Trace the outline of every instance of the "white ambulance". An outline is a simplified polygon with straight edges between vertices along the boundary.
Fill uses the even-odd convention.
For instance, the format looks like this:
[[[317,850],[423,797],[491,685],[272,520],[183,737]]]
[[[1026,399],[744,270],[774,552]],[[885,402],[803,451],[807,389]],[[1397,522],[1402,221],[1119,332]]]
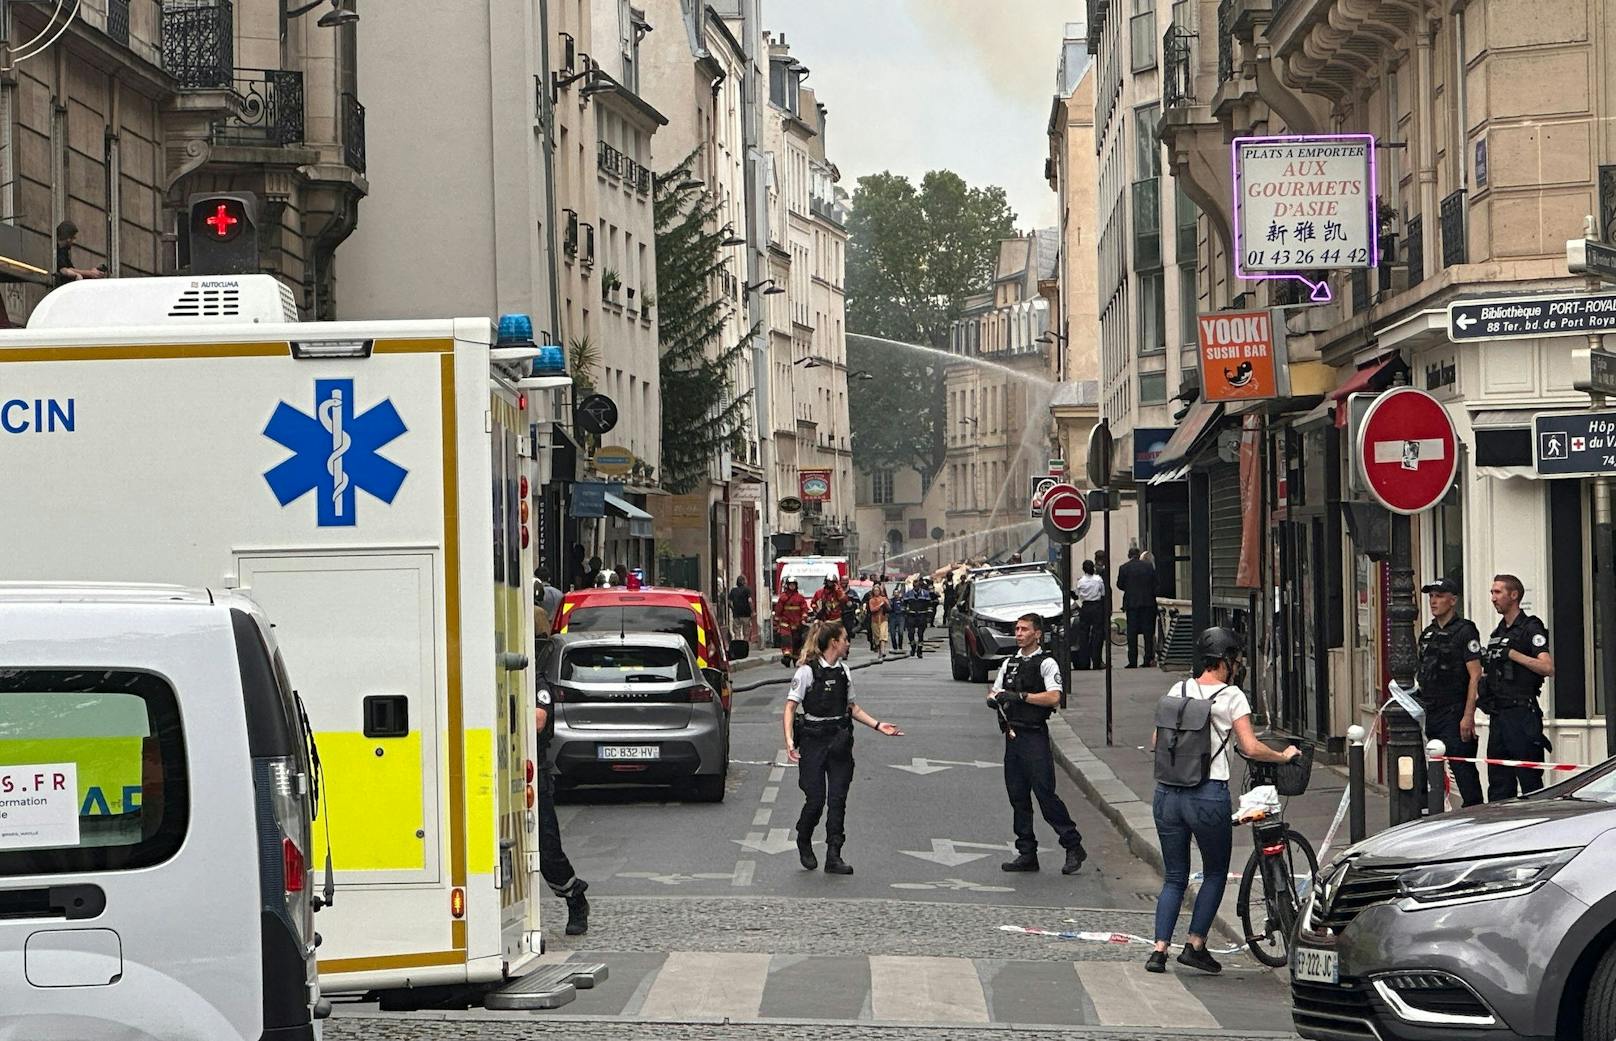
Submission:
[[[337,902],[320,916],[319,970],[326,993],[463,987],[517,977],[536,967],[541,948],[536,814],[533,646],[528,505],[534,479],[527,397],[570,383],[564,376],[532,377],[536,348],[500,346],[488,319],[298,324],[289,292],[270,276],[77,281],[46,296],[25,329],[0,332],[0,580],[162,582],[246,589],[276,623],[276,637],[308,711],[324,766],[328,806],[316,826],[315,849],[330,843],[336,868]]]

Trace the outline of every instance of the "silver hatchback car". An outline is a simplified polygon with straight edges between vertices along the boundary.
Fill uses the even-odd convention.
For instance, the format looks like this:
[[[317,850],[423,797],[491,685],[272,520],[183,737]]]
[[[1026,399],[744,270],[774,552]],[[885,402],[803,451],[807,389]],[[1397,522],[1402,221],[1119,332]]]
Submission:
[[[729,719],[720,698],[700,670],[686,640],[679,634],[586,632],[560,634],[546,643],[538,681],[549,689],[556,712],[555,729],[547,754],[559,787],[606,783],[690,785],[699,801],[718,802],[724,800],[729,748]]]
[[[1582,775],[1524,798],[1448,813],[1395,828],[1350,848],[1325,869],[1303,908],[1291,962],[1294,1021],[1301,1037],[1334,1041],[1547,1041],[1552,1038],[1609,1041],[1616,1037],[1616,809],[1615,758]]]

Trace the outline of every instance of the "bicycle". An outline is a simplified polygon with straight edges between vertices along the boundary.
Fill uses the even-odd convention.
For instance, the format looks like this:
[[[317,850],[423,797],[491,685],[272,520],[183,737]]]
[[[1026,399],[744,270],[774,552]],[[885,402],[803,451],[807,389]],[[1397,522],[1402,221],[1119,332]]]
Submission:
[[[1252,825],[1254,847],[1242,874],[1237,897],[1237,910],[1248,948],[1259,961],[1273,968],[1288,964],[1290,948],[1298,927],[1301,902],[1318,878],[1319,865],[1315,851],[1306,837],[1285,823],[1283,800],[1277,813],[1263,813],[1236,823]],[[1288,789],[1283,795],[1301,795],[1310,775],[1313,750],[1311,743],[1299,743],[1302,753],[1288,775],[1281,775],[1279,764],[1248,762],[1248,789],[1265,783]]]

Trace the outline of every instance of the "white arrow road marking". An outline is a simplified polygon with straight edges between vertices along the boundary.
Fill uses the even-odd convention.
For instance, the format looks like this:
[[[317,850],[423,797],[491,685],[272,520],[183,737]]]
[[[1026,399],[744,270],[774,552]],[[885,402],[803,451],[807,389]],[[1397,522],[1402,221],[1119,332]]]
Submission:
[[[1461,313],[1455,319],[1455,324],[1462,330],[1468,330],[1472,325],[1477,324],[1477,320],[1467,314]]]
[[[789,828],[773,828],[768,831],[766,838],[763,832],[752,832],[744,839],[734,839],[730,840],[745,849],[769,855],[775,855],[795,848],[795,843],[789,836]]]
[[[925,883],[891,883],[890,888],[909,890],[930,890],[935,889],[989,893],[1002,893],[1015,892],[1012,887],[988,885],[966,880],[952,878],[937,882]]]
[[[1000,763],[984,761],[950,761],[913,757],[909,764],[892,763],[888,765],[894,768],[921,776],[943,771],[955,766],[981,768],[985,769],[999,767]]]
[[[619,878],[639,879],[653,881],[663,885],[674,886],[697,881],[733,881],[734,872],[718,873],[704,873],[688,874],[644,872],[625,872],[617,874]]]
[[[1439,438],[1377,441],[1373,443],[1373,461],[1378,464],[1401,463],[1404,469],[1416,470],[1423,461],[1439,461],[1445,458],[1445,442]]]
[[[988,856],[993,852],[1014,852],[1014,846],[1008,843],[1000,844],[990,844],[941,839],[931,839],[931,851],[918,851],[900,850],[903,854],[947,866],[959,866]],[[989,852],[971,853],[961,852],[959,846]]]

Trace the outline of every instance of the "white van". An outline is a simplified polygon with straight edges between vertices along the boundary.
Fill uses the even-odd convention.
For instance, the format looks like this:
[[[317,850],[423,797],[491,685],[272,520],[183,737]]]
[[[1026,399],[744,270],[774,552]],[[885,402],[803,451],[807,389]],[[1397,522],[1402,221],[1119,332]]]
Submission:
[[[317,778],[307,729],[265,618],[246,596],[175,587],[0,583],[0,1038],[39,1041],[311,1041],[318,1036],[316,1012],[325,1013],[316,975],[311,837]]]

